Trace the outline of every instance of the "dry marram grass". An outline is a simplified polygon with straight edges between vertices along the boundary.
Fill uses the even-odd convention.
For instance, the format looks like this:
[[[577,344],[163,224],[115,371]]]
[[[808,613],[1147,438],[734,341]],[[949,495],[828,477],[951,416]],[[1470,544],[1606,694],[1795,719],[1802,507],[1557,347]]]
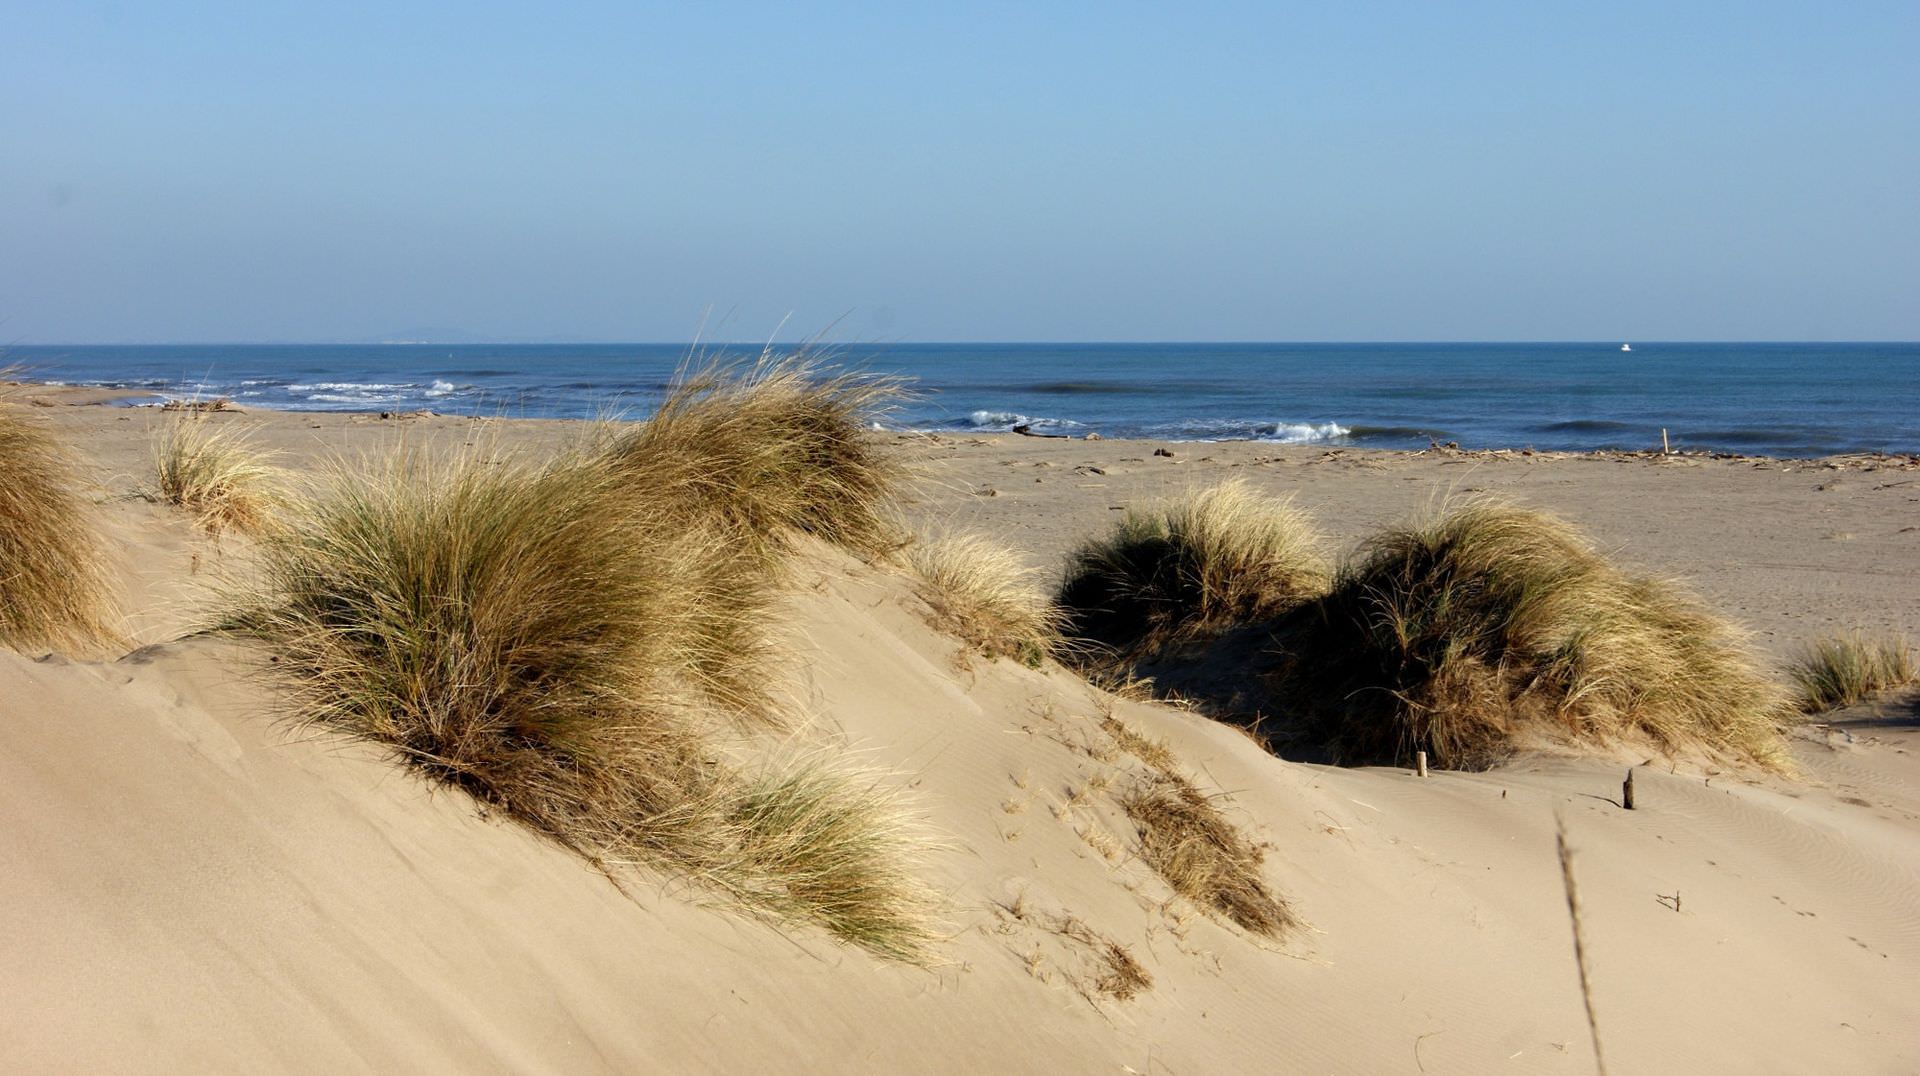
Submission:
[[[1800,706],[1804,712],[1815,713],[1850,706],[1920,681],[1910,642],[1898,633],[1872,638],[1858,631],[1818,641],[1810,646],[1791,672],[1801,691]]]
[[[872,418],[898,390],[893,381],[826,372],[804,353],[784,359],[765,358],[745,369],[714,365],[682,376],[654,416],[631,428],[603,428],[594,451],[652,510],[670,520],[668,530],[702,544],[707,552],[687,581],[689,627],[697,644],[691,668],[709,697],[728,710],[767,724],[781,724],[783,709],[763,671],[777,659],[778,598],[795,537],[808,533],[873,556],[900,543],[890,512],[900,469],[866,429]]]
[[[1280,936],[1296,923],[1292,912],[1266,885],[1261,870],[1264,854],[1189,780],[1169,769],[1139,781],[1123,799],[1122,806],[1135,824],[1140,839],[1142,858],[1179,894],[1207,910],[1224,916],[1250,931],[1267,936]]]
[[[927,952],[929,899],[911,878],[912,857],[884,796],[816,766],[755,776],[740,773],[710,748],[703,716],[712,712],[709,667],[736,655],[701,617],[717,539],[712,529],[687,528],[684,504],[650,501],[602,457],[572,456],[550,461],[468,455],[449,460],[405,455],[371,476],[342,470],[327,491],[262,539],[260,584],[239,603],[230,626],[261,641],[296,695],[301,719],[389,745],[404,761],[608,868],[636,862],[688,876],[757,910],[811,921],[885,956],[915,959]]]
[[[237,425],[216,425],[207,410],[177,412],[170,417],[155,440],[152,453],[157,489],[161,500],[194,514],[203,527],[216,534],[230,527],[249,534],[258,534],[269,528],[274,510],[284,499],[280,489],[282,477],[267,453],[251,444],[249,428]]]
[[[901,543],[890,508],[901,474],[899,462],[871,436],[870,423],[901,390],[894,380],[826,370],[805,353],[777,359],[767,355],[746,370],[717,364],[682,376],[650,420],[612,437],[605,451],[617,466],[648,488],[650,498],[686,505],[764,556],[797,531],[813,534],[866,555],[889,551]]]
[[[465,456],[449,462],[405,455],[371,476],[340,470],[321,499],[299,506],[286,532],[271,535],[261,548],[263,588],[233,618],[239,628],[262,639],[301,695],[303,718],[393,745],[411,762],[511,814],[593,852],[621,842],[580,823],[588,804],[613,786],[646,800],[657,783],[659,804],[682,798],[672,782],[699,774],[687,734],[670,719],[669,688],[660,675],[671,666],[672,633],[658,629],[676,617],[668,551],[635,540],[604,470]]]
[[[1323,591],[1330,571],[1310,520],[1287,499],[1267,496],[1236,480],[1141,511],[1130,511],[1110,534],[1084,544],[1072,554],[1059,597],[1069,634],[1127,659],[1147,655],[1171,643],[1211,636],[1239,626],[1271,618]]]
[[[92,508],[79,490],[78,470],[71,455],[46,426],[11,405],[0,403],[0,644],[16,648],[47,647],[85,649],[111,640],[109,584],[105,550]]]
[[[815,920],[835,934],[882,955],[909,962],[924,962],[931,954],[930,923],[938,901],[933,891],[914,874],[924,836],[908,823],[896,796],[876,780],[839,772],[820,762],[802,762],[768,773],[749,783],[732,802],[730,817],[743,833],[741,853],[747,868],[739,873],[753,888],[750,902],[797,918]]]
[[[1058,615],[1048,595],[1035,583],[1036,572],[1026,566],[1014,551],[977,535],[925,538],[908,548],[907,559],[921,595],[933,611],[936,624],[986,656],[1010,656],[1035,667],[1058,646]]]
[[[1177,770],[1178,761],[1165,741],[1146,736],[1108,713],[1101,719],[1101,727],[1121,748],[1157,773],[1163,775],[1173,775]]]
[[[1082,951],[1084,960],[1090,965],[1088,972],[1074,976],[1075,985],[1090,1002],[1103,997],[1119,1001],[1129,1001],[1153,987],[1153,977],[1126,946],[1096,930],[1078,917],[1068,914],[1057,917],[1049,926],[1058,937],[1072,943]]]
[[[1784,690],[1760,671],[1741,631],[1710,613],[1674,584],[1626,574],[1601,557],[1572,526],[1550,515],[1484,500],[1459,506],[1426,525],[1390,530],[1373,539],[1325,596],[1290,613],[1275,629],[1283,664],[1273,679],[1277,708],[1348,761],[1403,760],[1423,749],[1442,767],[1473,768],[1491,765],[1533,737],[1594,746],[1622,739],[1645,740],[1668,752],[1691,748],[1784,770],[1788,765],[1781,731],[1793,714]]]
[[[1004,919],[1023,924],[1057,941],[1055,966],[1068,983],[1088,1001],[1096,1006],[1104,999],[1128,1001],[1153,987],[1152,974],[1134,957],[1130,949],[1070,912],[1047,912],[1028,908],[1024,894],[994,906]],[[1044,982],[1053,981],[1046,954],[1037,946],[1021,955],[1028,974]]]

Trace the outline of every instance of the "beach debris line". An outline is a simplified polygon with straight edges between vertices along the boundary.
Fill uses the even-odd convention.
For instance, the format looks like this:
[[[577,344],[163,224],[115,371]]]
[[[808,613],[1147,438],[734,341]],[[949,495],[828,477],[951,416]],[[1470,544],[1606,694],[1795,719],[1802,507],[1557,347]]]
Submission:
[[[159,404],[159,410],[167,412],[224,412],[241,410],[225,396],[206,399],[196,398],[168,399]]]

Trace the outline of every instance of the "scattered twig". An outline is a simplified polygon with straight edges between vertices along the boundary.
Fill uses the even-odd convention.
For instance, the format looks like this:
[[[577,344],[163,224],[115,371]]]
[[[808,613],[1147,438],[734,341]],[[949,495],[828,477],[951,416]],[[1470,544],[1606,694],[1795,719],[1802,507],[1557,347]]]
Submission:
[[[1425,1038],[1444,1033],[1444,1030],[1430,1032],[1419,1035],[1414,1039],[1413,1050],[1416,1064],[1421,1072],[1425,1072],[1424,1064],[1420,1055],[1420,1044]]]

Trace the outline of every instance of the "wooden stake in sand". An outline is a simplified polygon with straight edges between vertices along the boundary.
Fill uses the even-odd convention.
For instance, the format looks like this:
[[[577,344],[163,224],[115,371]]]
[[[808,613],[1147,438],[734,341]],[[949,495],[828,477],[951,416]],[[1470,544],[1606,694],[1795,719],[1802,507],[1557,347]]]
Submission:
[[[1668,439],[1668,432],[1666,428],[1662,428],[1663,456],[1671,452]]]
[[[1626,810],[1635,810],[1634,780],[1634,774],[1631,767],[1627,772],[1623,787],[1622,805]]]
[[[1416,758],[1417,776],[1423,778],[1428,776],[1427,752],[1423,751],[1416,751]]]

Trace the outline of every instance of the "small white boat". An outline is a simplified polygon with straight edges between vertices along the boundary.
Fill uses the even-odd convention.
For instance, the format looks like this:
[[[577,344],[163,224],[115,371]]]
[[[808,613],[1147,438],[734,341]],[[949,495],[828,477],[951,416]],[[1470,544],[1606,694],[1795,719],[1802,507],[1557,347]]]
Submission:
[[[1623,343],[1619,349],[1623,352],[1631,352],[1632,349],[1629,343]]]

